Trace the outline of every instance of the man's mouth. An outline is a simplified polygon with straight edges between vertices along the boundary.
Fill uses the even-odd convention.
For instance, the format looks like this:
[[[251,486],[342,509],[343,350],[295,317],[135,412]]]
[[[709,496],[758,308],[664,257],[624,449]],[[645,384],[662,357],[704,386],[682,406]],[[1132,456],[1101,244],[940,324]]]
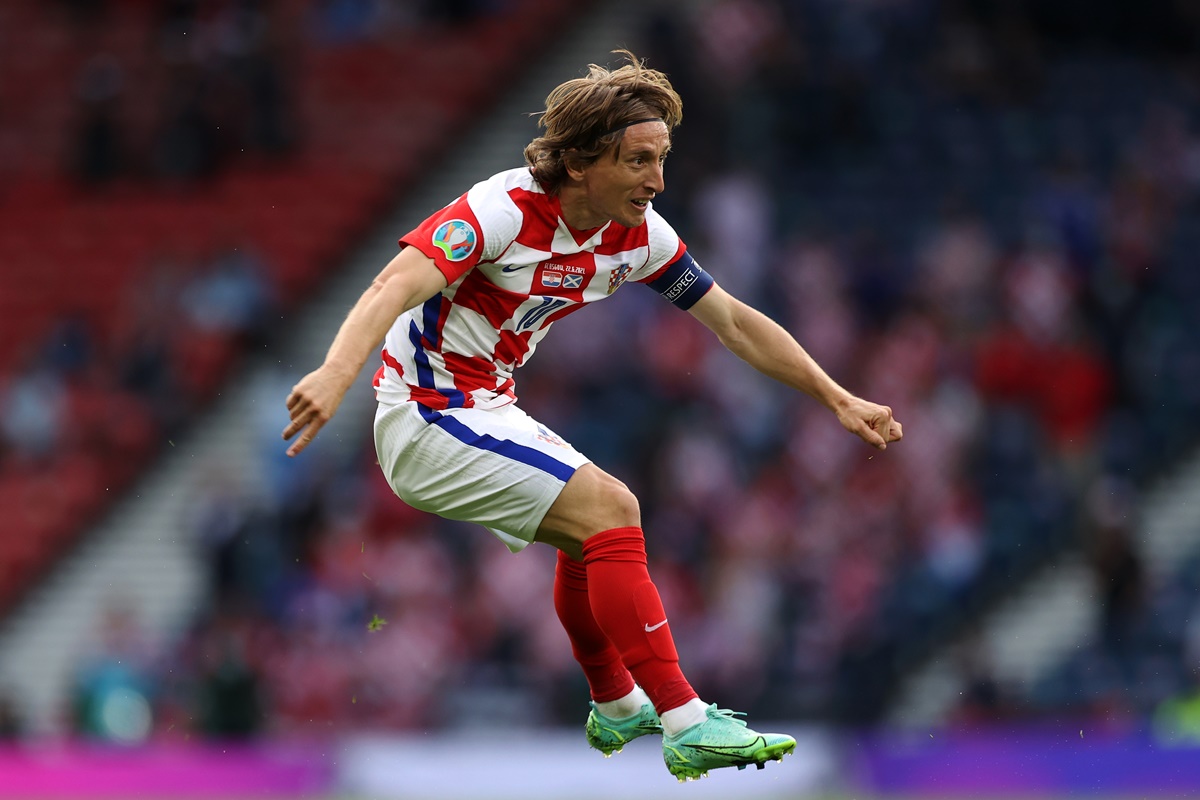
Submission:
[[[639,200],[635,199],[631,200],[632,204],[641,209],[645,209],[649,203],[649,199]]]

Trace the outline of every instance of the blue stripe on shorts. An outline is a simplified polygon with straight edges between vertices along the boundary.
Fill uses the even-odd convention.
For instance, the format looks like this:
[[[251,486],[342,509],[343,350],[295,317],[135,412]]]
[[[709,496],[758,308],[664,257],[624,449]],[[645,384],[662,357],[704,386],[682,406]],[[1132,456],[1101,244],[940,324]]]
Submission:
[[[543,471],[564,482],[568,481],[575,472],[575,468],[557,461],[552,457],[538,450],[507,440],[500,440],[487,434],[479,434],[455,418],[445,415],[420,403],[416,404],[422,416],[428,423],[436,425],[460,441],[470,446],[495,453],[511,460],[519,462]]]

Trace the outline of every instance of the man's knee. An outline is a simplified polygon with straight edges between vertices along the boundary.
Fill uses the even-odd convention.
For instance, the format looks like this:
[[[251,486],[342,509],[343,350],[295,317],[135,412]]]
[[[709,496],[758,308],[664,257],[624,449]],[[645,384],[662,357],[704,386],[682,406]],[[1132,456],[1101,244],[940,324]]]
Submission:
[[[554,544],[563,538],[575,542],[581,542],[602,531],[618,527],[641,526],[640,509],[637,499],[623,482],[590,464],[576,471],[547,515],[539,532],[539,539]]]
[[[611,515],[611,524],[606,524],[603,530],[619,527],[641,526],[640,506],[636,497],[623,482],[609,476],[612,484],[605,488],[605,499],[601,502]]]

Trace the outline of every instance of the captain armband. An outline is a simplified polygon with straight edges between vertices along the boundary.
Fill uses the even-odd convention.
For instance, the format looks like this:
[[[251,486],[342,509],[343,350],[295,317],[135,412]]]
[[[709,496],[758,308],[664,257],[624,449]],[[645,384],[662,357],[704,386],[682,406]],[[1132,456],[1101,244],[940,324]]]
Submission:
[[[681,257],[667,267],[665,271],[648,285],[666,299],[683,310],[689,309],[710,289],[714,282],[713,278],[685,251]]]

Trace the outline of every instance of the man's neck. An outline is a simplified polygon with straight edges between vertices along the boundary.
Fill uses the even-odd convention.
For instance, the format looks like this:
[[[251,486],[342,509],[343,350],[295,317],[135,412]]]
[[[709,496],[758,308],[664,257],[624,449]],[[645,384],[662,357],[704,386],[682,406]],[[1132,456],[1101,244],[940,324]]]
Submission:
[[[591,211],[585,194],[581,187],[569,185],[563,185],[558,194],[561,217],[572,230],[582,233],[592,231],[610,221],[597,215]]]

